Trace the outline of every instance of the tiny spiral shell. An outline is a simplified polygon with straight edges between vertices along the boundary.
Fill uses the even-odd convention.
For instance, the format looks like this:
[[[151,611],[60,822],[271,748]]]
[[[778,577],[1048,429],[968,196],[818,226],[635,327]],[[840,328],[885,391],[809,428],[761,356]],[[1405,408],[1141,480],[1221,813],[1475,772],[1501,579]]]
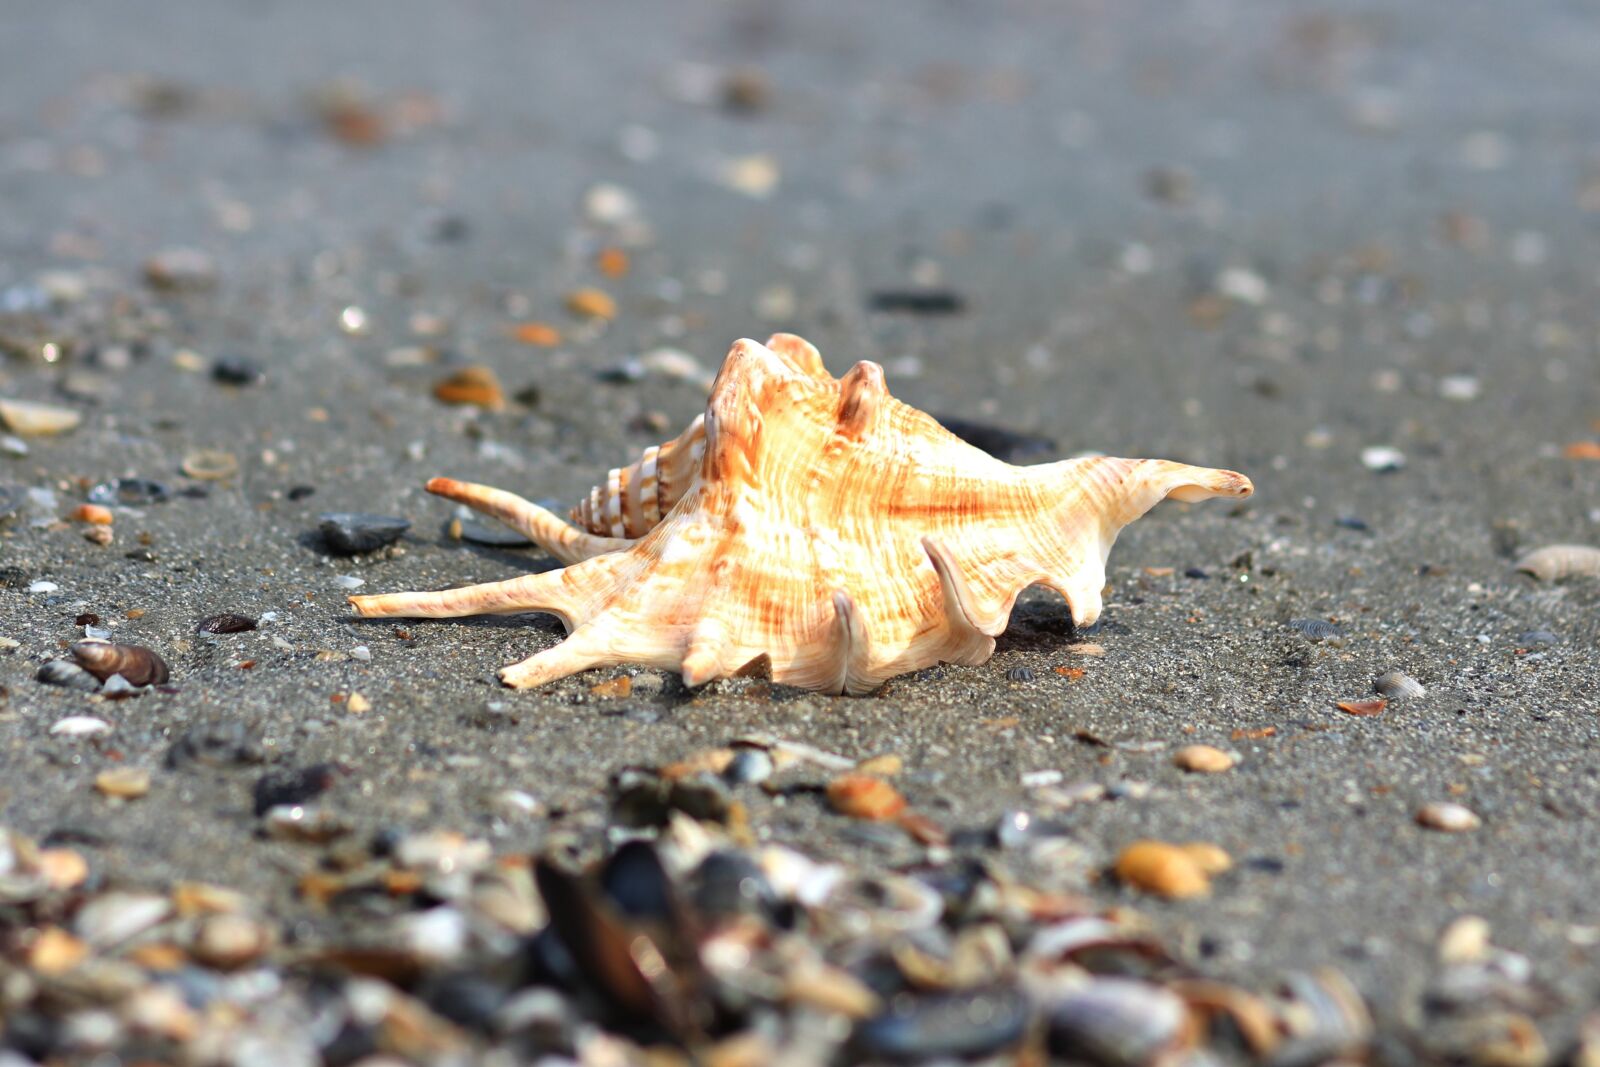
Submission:
[[[637,538],[651,530],[684,494],[693,480],[705,451],[704,415],[700,415],[675,440],[646,449],[639,460],[628,466],[609,470],[605,486],[597,486],[570,513],[572,520],[581,527],[599,536]]]

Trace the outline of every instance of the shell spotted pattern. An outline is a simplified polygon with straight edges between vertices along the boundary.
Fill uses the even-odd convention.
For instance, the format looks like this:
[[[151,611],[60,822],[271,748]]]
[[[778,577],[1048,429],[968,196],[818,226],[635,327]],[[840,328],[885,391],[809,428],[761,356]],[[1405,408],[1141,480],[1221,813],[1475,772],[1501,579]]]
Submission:
[[[1242,474],[1163,461],[1093,457],[1027,467],[1013,467],[959,440],[929,416],[889,396],[880,365],[863,361],[835,380],[809,342],[781,333],[764,344],[736,341],[717,375],[704,417],[673,442],[618,470],[574,513],[583,530],[508,492],[438,477],[428,490],[507,521],[568,565],[564,568],[455,590],[350,597],[361,617],[446,617],[538,611],[556,614],[568,629],[566,641],[500,671],[502,681],[515,688],[534,687],[591,667],[630,663],[679,670],[690,687],[763,663],[777,682],[834,693],[866,693],[895,675],[938,663],[979,664],[988,658],[1021,590],[1039,583],[1064,595],[1076,625],[1089,625],[1099,616],[1106,558],[1121,528],[1169,496],[1182,501],[1249,496],[1253,486]]]

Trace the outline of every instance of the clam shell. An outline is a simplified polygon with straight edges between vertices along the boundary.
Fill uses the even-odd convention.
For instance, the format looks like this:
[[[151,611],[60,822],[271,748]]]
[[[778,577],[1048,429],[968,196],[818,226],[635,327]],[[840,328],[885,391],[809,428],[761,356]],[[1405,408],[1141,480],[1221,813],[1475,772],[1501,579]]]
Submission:
[[[1554,544],[1525,553],[1514,565],[1516,570],[1530,574],[1539,580],[1552,582],[1569,577],[1587,577],[1600,576],[1600,548],[1574,544]]]
[[[134,686],[160,685],[168,681],[170,674],[167,664],[156,652],[143,646],[118,644],[102,641],[84,640],[72,645],[70,651],[77,664],[102,682],[114,675],[119,675]]]
[[[1389,699],[1417,698],[1426,695],[1426,688],[1402,671],[1395,669],[1386,672],[1375,679],[1373,683],[1374,691]]]

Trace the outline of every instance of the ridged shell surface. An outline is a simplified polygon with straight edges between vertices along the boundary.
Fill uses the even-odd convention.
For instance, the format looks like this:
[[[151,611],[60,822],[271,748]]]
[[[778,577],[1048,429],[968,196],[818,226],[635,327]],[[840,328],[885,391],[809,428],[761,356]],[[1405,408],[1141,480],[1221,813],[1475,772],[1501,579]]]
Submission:
[[[463,590],[350,597],[362,617],[441,617],[545,611],[559,616],[570,631],[565,642],[499,672],[510,687],[536,686],[590,667],[629,663],[679,670],[691,687],[764,661],[775,681],[828,692],[865,693],[898,674],[943,661],[974,665],[988,658],[1021,590],[1042,583],[1066,597],[1075,624],[1088,625],[1099,616],[1106,558],[1121,528],[1169,496],[1186,501],[1250,495],[1251,482],[1238,473],[1163,461],[1097,457],[1014,468],[959,440],[929,416],[890,397],[879,365],[861,361],[839,380],[828,375],[815,349],[797,336],[779,334],[764,344],[736,341],[717,376],[703,421],[670,444],[673,455],[702,448],[687,485],[657,523],[649,524],[646,459],[613,473],[605,494],[593,494],[580,530],[510,492],[437,478],[427,488],[509,522],[570,566]]]

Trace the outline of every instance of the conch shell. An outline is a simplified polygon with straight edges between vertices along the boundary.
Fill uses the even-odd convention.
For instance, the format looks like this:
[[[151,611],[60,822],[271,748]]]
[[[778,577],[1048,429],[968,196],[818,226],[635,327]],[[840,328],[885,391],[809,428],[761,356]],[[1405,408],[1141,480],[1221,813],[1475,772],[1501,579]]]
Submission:
[[[881,366],[863,360],[838,380],[828,375],[815,348],[799,337],[778,333],[764,345],[745,338],[734,343],[713,385],[703,422],[608,479],[607,489],[577,509],[586,531],[511,493],[437,477],[427,490],[506,521],[568,565],[562,569],[453,590],[350,597],[360,617],[439,617],[548,611],[563,621],[567,640],[498,672],[515,689],[537,686],[588,668],[628,663],[679,670],[690,687],[764,662],[775,682],[834,693],[868,693],[890,677],[943,661],[974,665],[987,660],[1021,590],[1040,583],[1064,595],[1076,626],[1099,618],[1106,559],[1119,531],[1168,496],[1183,501],[1249,496],[1252,483],[1241,474],[1165,461],[1094,457],[1028,467],[1013,467],[961,441],[929,416],[889,396]]]

